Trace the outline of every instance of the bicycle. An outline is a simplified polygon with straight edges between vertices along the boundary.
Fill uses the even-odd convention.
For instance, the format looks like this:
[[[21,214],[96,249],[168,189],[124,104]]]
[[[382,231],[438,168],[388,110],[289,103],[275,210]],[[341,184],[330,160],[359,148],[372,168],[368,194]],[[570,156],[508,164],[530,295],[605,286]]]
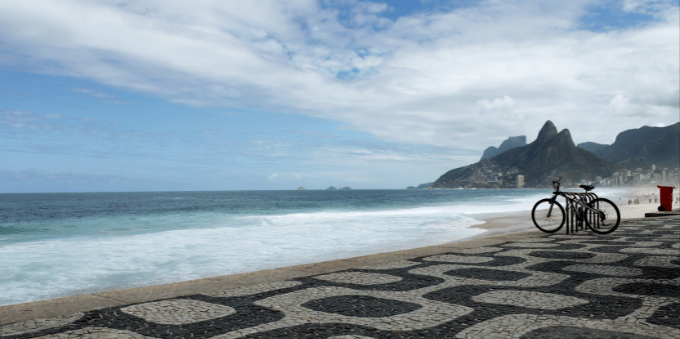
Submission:
[[[597,198],[587,203],[582,200],[586,200],[577,194],[559,191],[561,177],[552,182],[555,190],[552,197],[540,200],[535,204],[532,210],[532,218],[535,226],[545,233],[553,233],[559,231],[565,223],[566,219],[565,210],[560,203],[556,201],[558,196],[562,196],[568,201],[567,205],[571,206],[571,210],[577,221],[582,221],[594,232],[600,234],[608,234],[614,232],[619,225],[621,219],[619,209],[614,203],[607,199],[603,198]],[[591,185],[579,185],[587,192],[595,187]],[[553,209],[556,205],[558,209]]]

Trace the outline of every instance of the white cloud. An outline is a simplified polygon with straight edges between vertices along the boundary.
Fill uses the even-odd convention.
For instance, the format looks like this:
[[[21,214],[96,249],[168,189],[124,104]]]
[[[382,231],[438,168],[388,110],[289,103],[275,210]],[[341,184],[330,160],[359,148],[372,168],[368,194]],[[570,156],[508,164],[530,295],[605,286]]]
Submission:
[[[609,143],[614,136],[591,122],[590,116],[618,131],[643,125],[650,117],[668,120],[678,115],[678,5],[667,1],[625,1],[619,4],[626,11],[655,14],[656,21],[644,26],[600,33],[580,30],[577,23],[591,2],[567,1],[545,6],[543,1],[482,1],[478,5],[445,12],[419,13],[391,22],[378,14],[390,10],[386,4],[350,1],[352,26],[342,25],[334,8],[321,8],[316,1],[194,1],[190,3],[146,0],[123,4],[116,1],[57,0],[24,2],[0,0],[0,37],[9,47],[5,60],[34,71],[90,78],[105,84],[164,97],[169,101],[196,106],[219,106],[260,109],[313,116],[345,123],[348,127],[366,131],[383,140],[448,147],[477,153],[489,146],[492,137],[526,134],[530,143],[545,120],[550,119],[561,128],[570,128],[576,142],[591,141]],[[286,144],[266,146],[285,154]]]
[[[627,12],[647,13],[654,12],[658,11],[658,10],[668,6],[671,1],[667,0],[624,0],[623,3],[622,9]]]
[[[479,106],[481,110],[485,111],[494,110],[507,110],[512,109],[515,105],[515,101],[510,97],[506,95],[501,98],[497,98],[491,101],[487,99],[477,101],[477,105]]]

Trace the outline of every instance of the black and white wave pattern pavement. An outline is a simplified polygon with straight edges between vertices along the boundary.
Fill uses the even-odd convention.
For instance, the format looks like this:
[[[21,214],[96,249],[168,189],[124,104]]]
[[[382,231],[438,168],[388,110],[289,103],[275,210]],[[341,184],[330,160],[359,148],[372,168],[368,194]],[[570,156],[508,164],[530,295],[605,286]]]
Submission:
[[[680,338],[680,216],[626,221],[612,235],[599,236],[586,231],[571,235],[558,234],[506,243],[497,246],[454,250],[450,253],[424,257],[291,280],[97,310],[53,319],[40,319],[0,327],[1,339],[46,338],[83,339],[106,338],[318,338],[341,339],[410,338]]]

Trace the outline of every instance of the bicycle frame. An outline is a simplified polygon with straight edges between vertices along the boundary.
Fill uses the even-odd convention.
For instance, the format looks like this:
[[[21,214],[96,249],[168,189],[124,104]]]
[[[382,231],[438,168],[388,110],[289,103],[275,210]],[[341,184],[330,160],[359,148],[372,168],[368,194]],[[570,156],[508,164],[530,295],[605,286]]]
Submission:
[[[583,211],[588,210],[594,213],[600,214],[603,221],[606,216],[602,211],[588,206],[583,202],[581,198],[577,199],[568,196],[575,193],[559,192],[561,176],[559,179],[553,182],[553,186],[555,190],[552,197],[550,201],[550,206],[548,212],[547,217],[551,217],[552,210],[557,197],[560,196],[564,197],[567,202],[565,208],[571,206],[572,213],[580,218],[583,217],[580,212],[574,205],[574,203],[578,204],[583,210]],[[587,211],[585,214],[587,215]]]
[[[585,209],[589,210],[595,213],[602,213],[602,211],[597,209],[592,208],[588,206],[579,199],[571,198],[562,192],[553,192],[553,196],[551,199],[550,207],[548,211],[547,217],[551,216],[552,209],[557,197],[562,196],[573,204],[566,204],[571,206],[571,210],[576,213],[573,213],[580,217],[581,215],[579,211],[574,206],[574,202],[580,206]]]
[[[540,200],[535,204],[531,214],[533,221],[537,228],[546,233],[553,233],[561,229],[566,224],[566,234],[579,231],[587,228],[598,234],[608,234],[614,231],[618,227],[620,220],[620,212],[614,203],[607,199],[599,197],[594,193],[589,191],[593,190],[594,186],[590,185],[579,185],[586,191],[582,193],[572,192],[560,192],[560,177],[558,179],[552,182],[554,189],[550,198]],[[566,205],[563,209],[562,204],[557,202],[557,196],[565,197]],[[557,219],[553,220],[555,205],[559,208]]]

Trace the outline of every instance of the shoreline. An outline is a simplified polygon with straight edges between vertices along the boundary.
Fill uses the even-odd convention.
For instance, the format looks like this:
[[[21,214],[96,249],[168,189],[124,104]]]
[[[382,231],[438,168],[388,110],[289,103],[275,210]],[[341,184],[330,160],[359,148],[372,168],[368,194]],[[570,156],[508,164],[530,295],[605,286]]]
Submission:
[[[513,240],[548,236],[531,225],[528,231],[509,234],[493,235],[484,232],[485,236],[481,238],[474,236],[447,243],[441,243],[400,250],[389,250],[379,253],[342,258],[268,269],[162,284],[130,288],[113,289],[99,292],[78,294],[9,305],[0,306],[0,326],[33,319],[45,319],[70,316],[74,314],[98,309],[204,293],[251,287],[255,285],[277,282],[367,266],[387,264],[418,257],[436,255],[459,250],[488,246],[494,246]]]
[[[478,234],[446,242],[432,242],[431,244],[423,245],[414,248],[401,250],[393,248],[371,254],[360,254],[356,256],[335,259],[327,258],[316,258],[322,261],[293,265],[296,266],[315,266],[325,262],[335,261],[339,262],[348,261],[355,261],[356,258],[379,257],[392,253],[411,251],[416,251],[420,249],[441,246],[458,246],[469,242],[484,241],[499,236],[514,237],[521,233],[532,232],[538,232],[543,235],[534,225],[529,210],[524,211],[502,212],[475,214],[465,215],[483,223],[468,226],[464,228],[476,228],[486,231]],[[614,197],[610,198],[620,209],[622,216],[622,220],[644,218],[645,213],[656,212],[656,206],[652,199],[652,204],[628,205],[622,205]],[[158,286],[187,283],[192,280],[170,283],[165,283],[157,285],[149,285],[145,287],[127,287],[119,286],[97,292],[91,292],[83,294],[74,294],[53,299],[46,299],[36,302],[88,295],[99,295],[124,290],[133,290],[139,288],[151,288]],[[285,269],[290,266],[283,267],[273,268],[230,274],[225,276],[235,276],[249,275],[255,272]],[[213,281],[223,276],[216,276],[196,280]],[[653,192],[636,190],[635,192],[625,192],[634,193],[648,194]],[[0,308],[15,305],[25,305],[33,302],[0,306]],[[674,209],[678,207],[674,203]]]
[[[69,296],[23,303],[0,306],[0,326],[11,323],[33,319],[56,317],[103,308],[196,294],[244,287],[327,273],[369,265],[387,264],[399,260],[405,260],[421,256],[448,253],[457,249],[474,248],[482,246],[493,246],[514,240],[547,236],[533,225],[529,211],[475,214],[474,218],[485,223],[467,227],[483,229],[487,231],[477,235],[446,243],[435,244],[402,250],[393,250],[372,254],[262,270],[170,283],[131,288],[116,289],[94,293],[77,294]],[[650,211],[651,204],[632,206],[620,206],[625,219],[637,219],[636,217]]]

